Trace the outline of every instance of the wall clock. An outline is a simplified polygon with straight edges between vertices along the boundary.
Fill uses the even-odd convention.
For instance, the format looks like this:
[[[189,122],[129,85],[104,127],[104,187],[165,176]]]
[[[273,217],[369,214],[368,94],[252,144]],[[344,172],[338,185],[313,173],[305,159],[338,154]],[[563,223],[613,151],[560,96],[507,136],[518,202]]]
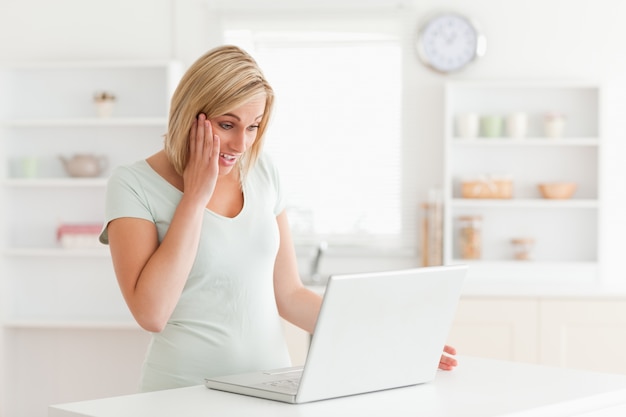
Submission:
[[[486,38],[478,29],[474,22],[461,14],[452,12],[444,12],[429,18],[420,28],[416,39],[418,55],[422,61],[430,68],[441,73],[449,73],[461,70],[477,58],[484,55],[486,48]]]

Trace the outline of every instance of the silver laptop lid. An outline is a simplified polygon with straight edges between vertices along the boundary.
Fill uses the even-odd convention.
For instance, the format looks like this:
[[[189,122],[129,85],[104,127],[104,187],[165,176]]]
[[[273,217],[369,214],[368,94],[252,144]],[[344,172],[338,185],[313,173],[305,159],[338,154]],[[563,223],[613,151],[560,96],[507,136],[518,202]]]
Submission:
[[[467,270],[467,266],[446,266],[442,267],[428,267],[396,271],[343,275],[330,278],[306,362],[296,401],[305,402],[417,384],[433,380],[453,320]]]

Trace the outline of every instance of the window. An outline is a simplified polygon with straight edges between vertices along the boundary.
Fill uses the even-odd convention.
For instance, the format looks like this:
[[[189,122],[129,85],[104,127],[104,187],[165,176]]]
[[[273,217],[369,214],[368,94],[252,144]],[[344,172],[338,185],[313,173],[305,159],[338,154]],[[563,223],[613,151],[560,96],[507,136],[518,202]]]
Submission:
[[[276,92],[275,112],[266,136],[266,150],[279,167],[288,202],[288,213],[296,242],[309,242],[323,239],[336,244],[360,245],[385,244],[405,247],[408,241],[403,228],[401,107],[402,101],[402,51],[400,38],[388,18],[375,21],[352,20],[324,21],[283,19],[271,22],[255,16],[254,20],[224,21],[224,42],[241,46],[255,57]]]

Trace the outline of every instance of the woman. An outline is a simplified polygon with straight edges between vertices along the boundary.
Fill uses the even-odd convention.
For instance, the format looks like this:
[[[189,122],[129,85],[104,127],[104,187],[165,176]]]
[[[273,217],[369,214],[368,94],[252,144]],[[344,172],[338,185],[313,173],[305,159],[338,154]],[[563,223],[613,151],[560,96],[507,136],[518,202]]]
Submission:
[[[209,376],[289,366],[289,356],[282,332],[280,316],[312,334],[321,304],[321,297],[303,286],[299,278],[296,259],[277,171],[269,158],[261,152],[274,101],[273,91],[255,62],[247,53],[233,45],[213,49],[200,58],[187,70],[173,96],[164,149],[146,159],[115,170],[107,186],[106,225],[99,240],[109,244],[116,276],[124,298],[138,324],[154,334],[143,367],[141,389],[147,391],[201,384]],[[454,348],[446,347],[439,368],[452,369],[456,364]]]

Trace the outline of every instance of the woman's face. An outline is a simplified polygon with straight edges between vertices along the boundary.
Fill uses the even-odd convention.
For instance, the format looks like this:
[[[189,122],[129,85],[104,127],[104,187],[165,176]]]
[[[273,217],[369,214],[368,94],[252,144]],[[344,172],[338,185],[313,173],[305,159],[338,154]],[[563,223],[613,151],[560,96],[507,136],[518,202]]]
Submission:
[[[214,134],[220,138],[220,157],[219,159],[220,175],[225,175],[229,174],[248,148],[251,147],[256,139],[258,128],[264,112],[266,99],[264,95],[254,98],[241,106],[223,115],[215,117],[210,120]]]

